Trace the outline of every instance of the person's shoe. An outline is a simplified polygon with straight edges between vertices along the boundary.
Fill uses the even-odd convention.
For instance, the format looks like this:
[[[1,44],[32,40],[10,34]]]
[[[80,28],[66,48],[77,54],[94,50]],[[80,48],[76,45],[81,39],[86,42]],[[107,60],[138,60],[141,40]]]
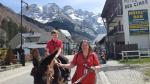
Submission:
[[[71,81],[71,77],[69,77],[71,76],[67,77],[66,81],[67,79],[67,81]]]
[[[71,77],[67,75],[63,77],[66,79],[64,80],[71,81]]]

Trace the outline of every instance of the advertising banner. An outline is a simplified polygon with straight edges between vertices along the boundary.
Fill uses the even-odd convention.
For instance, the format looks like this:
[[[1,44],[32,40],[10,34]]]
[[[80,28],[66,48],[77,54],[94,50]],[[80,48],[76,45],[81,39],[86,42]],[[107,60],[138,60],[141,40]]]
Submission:
[[[129,29],[130,35],[137,34],[148,34],[149,32],[149,27],[148,14],[148,10],[146,9],[142,10],[132,10],[128,11],[128,15],[129,25]]]

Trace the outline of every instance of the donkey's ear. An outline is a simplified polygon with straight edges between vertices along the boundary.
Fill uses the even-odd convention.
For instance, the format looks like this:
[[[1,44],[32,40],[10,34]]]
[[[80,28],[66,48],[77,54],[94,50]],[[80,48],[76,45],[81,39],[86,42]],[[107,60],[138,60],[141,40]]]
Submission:
[[[49,56],[54,57],[55,57],[56,53],[57,55],[58,50],[57,50]]]

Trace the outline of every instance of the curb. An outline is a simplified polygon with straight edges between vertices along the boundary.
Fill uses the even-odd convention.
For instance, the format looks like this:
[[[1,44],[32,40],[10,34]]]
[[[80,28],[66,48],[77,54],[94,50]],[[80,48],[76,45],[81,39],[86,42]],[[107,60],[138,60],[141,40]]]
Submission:
[[[111,84],[103,71],[100,71],[99,73],[102,83],[103,84]]]

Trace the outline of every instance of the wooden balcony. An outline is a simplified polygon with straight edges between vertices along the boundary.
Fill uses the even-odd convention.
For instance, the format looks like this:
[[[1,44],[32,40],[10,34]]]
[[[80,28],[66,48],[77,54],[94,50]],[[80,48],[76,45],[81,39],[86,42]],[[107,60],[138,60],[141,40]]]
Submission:
[[[111,30],[108,34],[110,36],[116,34],[123,33],[124,32],[123,29],[123,25],[118,25],[114,27],[115,28]]]
[[[121,9],[116,9],[114,13],[108,18],[108,24],[116,23],[120,21],[120,19],[122,19],[123,10]]]

